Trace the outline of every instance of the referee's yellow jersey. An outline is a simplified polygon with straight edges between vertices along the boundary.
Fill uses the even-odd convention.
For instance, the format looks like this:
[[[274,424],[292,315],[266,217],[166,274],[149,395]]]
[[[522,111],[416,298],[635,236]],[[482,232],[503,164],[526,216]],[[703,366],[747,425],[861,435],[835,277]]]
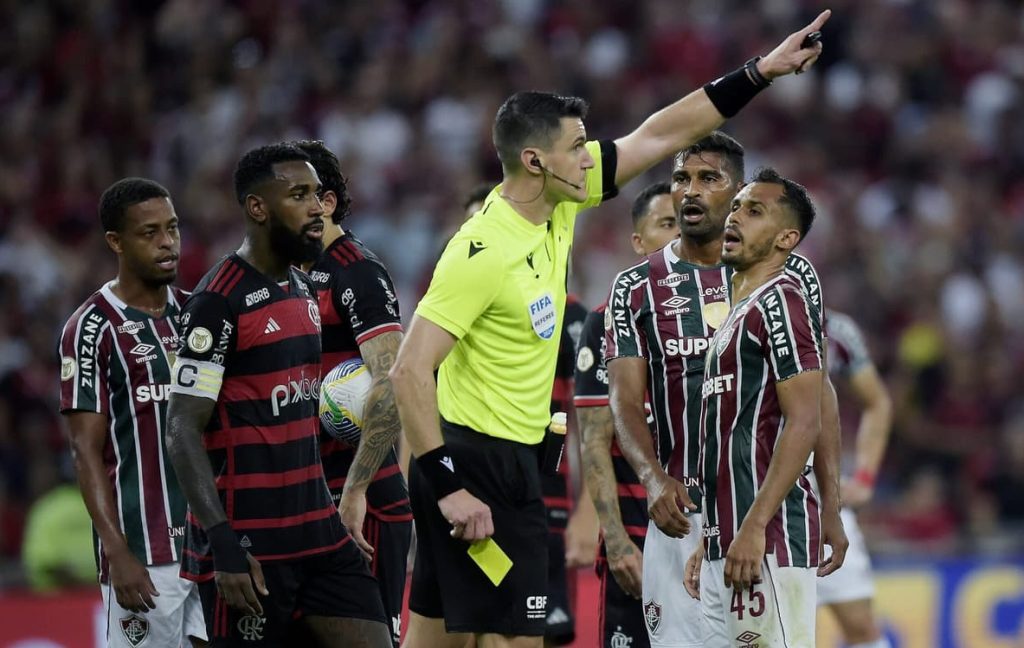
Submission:
[[[540,443],[549,420],[549,409],[565,301],[568,265],[577,213],[615,195],[616,150],[613,141],[591,142],[585,144],[596,163],[586,174],[588,198],[584,203],[563,202],[557,205],[549,222],[535,226],[521,216],[500,196],[501,185],[490,192],[482,208],[453,236],[437,265],[429,288],[415,312],[451,333],[457,341],[438,373],[438,405],[441,416],[451,422],[469,427],[485,434],[528,444]]]

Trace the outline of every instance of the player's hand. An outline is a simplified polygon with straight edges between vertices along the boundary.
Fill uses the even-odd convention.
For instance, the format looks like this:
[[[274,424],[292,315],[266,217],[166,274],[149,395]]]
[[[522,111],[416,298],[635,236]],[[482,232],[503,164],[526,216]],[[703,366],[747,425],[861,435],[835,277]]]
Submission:
[[[841,485],[841,498],[843,505],[852,508],[858,508],[863,506],[869,502],[873,496],[873,487],[867,485],[860,481],[843,478]]]
[[[725,586],[740,590],[748,590],[753,584],[761,582],[761,569],[765,554],[766,541],[764,528],[744,521],[741,525],[727,553],[724,568],[724,580]]]
[[[365,491],[347,488],[343,490],[338,509],[342,521],[366,559],[370,560],[375,549],[368,543],[363,535],[363,528],[366,512],[366,502]]]
[[[844,562],[849,543],[841,517],[837,511],[823,510],[821,518],[822,546],[827,545],[832,548],[831,555],[820,563],[816,573],[820,577],[826,576],[838,570]]]
[[[690,523],[683,512],[683,508],[692,511],[696,509],[688,494],[687,490],[682,483],[659,470],[645,485],[647,492],[648,509],[650,517],[661,531],[672,538],[681,538],[690,532]]]
[[[250,571],[246,573],[215,572],[215,580],[218,590],[219,596],[231,607],[246,613],[258,616],[263,616],[263,609],[256,592],[264,596],[269,595],[260,563],[250,554],[246,553]]]
[[[704,547],[702,541],[698,547],[687,560],[684,570],[684,587],[689,595],[693,598],[699,600],[700,598],[700,577],[701,569],[704,557]]]
[[[768,54],[757,63],[758,70],[769,80],[795,72],[804,72],[819,58],[823,48],[821,42],[817,42],[811,48],[802,49],[801,44],[803,40],[809,33],[820,30],[831,15],[831,10],[824,10],[811,23],[802,29],[790,35]]]
[[[566,551],[565,553],[566,567],[571,568],[589,567],[593,565],[596,557],[599,534],[599,524],[595,515],[588,515],[575,512],[569,518],[565,534]]]
[[[606,542],[606,548],[608,564],[614,578],[621,588],[628,594],[639,600],[642,596],[643,555],[639,547],[626,536],[619,542]]]
[[[471,542],[490,537],[494,532],[494,528],[490,508],[484,503],[463,488],[440,499],[438,505],[444,518],[453,526],[450,536]]]
[[[127,610],[138,613],[144,613],[157,607],[152,597],[158,597],[159,593],[155,587],[145,566],[127,549],[115,555],[107,554],[110,570],[109,578],[118,605]]]

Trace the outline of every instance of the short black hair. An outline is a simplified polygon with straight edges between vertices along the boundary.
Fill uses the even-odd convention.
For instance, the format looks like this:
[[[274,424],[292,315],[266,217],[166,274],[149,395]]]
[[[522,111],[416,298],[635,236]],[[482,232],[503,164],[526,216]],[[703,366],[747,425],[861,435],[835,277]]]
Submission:
[[[783,189],[783,195],[780,202],[787,207],[797,219],[801,235],[801,241],[805,238],[812,226],[815,216],[815,208],[808,195],[806,188],[798,183],[783,177],[773,168],[768,167],[758,168],[751,182],[755,183],[768,183],[781,185]]]
[[[337,205],[331,217],[332,223],[339,224],[350,215],[351,205],[351,199],[347,187],[347,177],[341,172],[339,159],[325,144],[322,140],[300,140],[292,143],[309,156],[309,161],[317,173],[321,183],[323,191],[331,191],[337,196]]]
[[[469,208],[473,203],[485,201],[487,197],[494,188],[494,184],[486,183],[482,183],[477,185],[468,193],[463,201],[462,206],[463,211]]]
[[[632,223],[635,230],[642,219],[649,214],[651,201],[657,196],[671,193],[671,184],[667,181],[660,181],[652,184],[644,188],[637,196],[633,202],[631,210]]]
[[[734,138],[721,131],[714,131],[692,145],[680,151],[675,157],[674,164],[678,165],[684,162],[686,158],[693,154],[699,156],[703,152],[717,153],[723,157],[726,163],[731,169],[734,181],[738,183],[743,181],[745,172],[744,157],[745,151],[741,144]]]
[[[98,208],[101,224],[105,231],[122,232],[125,222],[125,215],[127,208],[153,198],[170,198],[170,193],[164,186],[150,179],[138,177],[127,177],[117,181],[111,185],[102,193]]]
[[[238,162],[234,171],[234,186],[238,203],[244,205],[246,196],[251,193],[253,186],[274,178],[273,165],[284,162],[295,161],[310,161],[310,156],[293,144],[287,143],[275,143],[253,149],[244,154]]]
[[[585,118],[589,107],[586,101],[578,97],[570,97],[544,92],[520,92],[512,95],[504,102],[497,112],[492,132],[493,140],[499,159],[507,172],[515,168],[522,149],[528,146],[550,147],[554,139],[553,133],[560,132],[560,119],[566,117]]]

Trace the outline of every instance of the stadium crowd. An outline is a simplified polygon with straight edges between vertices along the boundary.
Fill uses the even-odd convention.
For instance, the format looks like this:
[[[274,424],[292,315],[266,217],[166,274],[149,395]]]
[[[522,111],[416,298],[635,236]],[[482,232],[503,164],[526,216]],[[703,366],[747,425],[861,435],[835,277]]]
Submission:
[[[385,0],[327,3],[298,0],[272,2],[52,0],[0,5],[0,326],[0,563],[17,564],[27,514],[35,501],[73,474],[57,408],[57,336],[70,311],[116,270],[100,231],[96,205],[102,188],[126,174],[154,177],[170,189],[184,232],[179,286],[188,289],[238,241],[243,224],[230,189],[231,168],[242,151],[265,142],[318,137],[340,156],[353,196],[352,230],[381,255],[395,279],[404,313],[412,313],[441,247],[460,219],[462,197],[478,182],[498,180],[501,172],[490,138],[491,119],[499,103],[514,90],[534,88],[579,95],[591,101],[590,137],[624,133],[652,111],[768,47],[818,11],[818,1],[683,3],[673,0]],[[749,169],[768,162],[810,187],[822,216],[802,251],[818,264],[828,306],[851,314],[865,329],[876,361],[893,392],[897,418],[876,501],[863,520],[876,550],[953,552],[969,549],[1005,549],[1024,535],[1024,416],[1019,379],[1024,365],[1024,182],[1014,171],[1024,163],[1024,9],[1001,0],[836,0],[824,33],[825,55],[807,75],[783,79],[726,128],[747,146]],[[669,176],[665,166],[623,190],[624,196],[580,218],[571,286],[589,307],[604,299],[610,279],[633,258],[623,244],[630,199],[648,181]]]

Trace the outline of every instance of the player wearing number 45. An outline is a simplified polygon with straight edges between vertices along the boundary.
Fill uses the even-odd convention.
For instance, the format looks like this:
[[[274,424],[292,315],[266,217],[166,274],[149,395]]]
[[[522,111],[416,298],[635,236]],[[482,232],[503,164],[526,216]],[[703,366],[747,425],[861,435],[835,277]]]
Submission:
[[[811,228],[815,211],[803,187],[764,168],[737,194],[725,226],[722,261],[733,268],[733,307],[709,344],[702,387],[699,474],[703,489],[704,540],[691,559],[694,568],[702,560],[697,581],[685,580],[689,590],[697,589],[708,626],[707,647],[726,648],[742,643],[793,648],[812,648],[815,642],[816,572],[821,535],[818,500],[806,469],[807,459],[821,433],[821,400],[824,359],[821,319],[798,281],[785,271],[786,259]]]
[[[198,645],[207,638],[196,585],[178,577],[186,506],[175,472],[162,452],[167,411],[167,395],[177,336],[179,309],[187,294],[168,285],[176,279],[180,244],[178,221],[167,190],[152,180],[126,177],[110,186],[101,197],[99,211],[107,242],[118,257],[118,276],[92,295],[69,320],[61,337],[61,410],[67,421],[78,480],[94,526],[100,582],[107,615],[109,646],[178,645],[189,637]]]

